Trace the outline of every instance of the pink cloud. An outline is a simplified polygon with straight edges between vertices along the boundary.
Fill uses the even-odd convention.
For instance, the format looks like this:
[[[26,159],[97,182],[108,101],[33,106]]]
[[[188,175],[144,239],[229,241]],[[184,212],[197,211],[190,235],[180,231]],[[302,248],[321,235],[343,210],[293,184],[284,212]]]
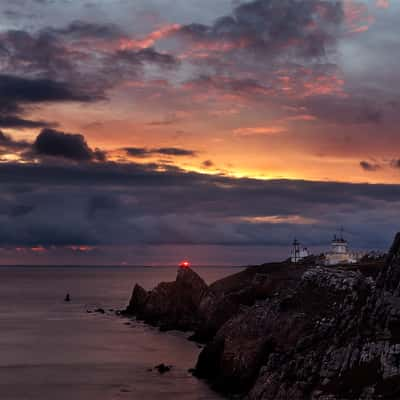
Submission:
[[[304,67],[297,66],[294,70],[290,68],[278,70],[275,75],[276,79],[276,85],[277,90],[289,97],[296,98],[301,98],[319,95],[332,95],[341,97],[345,97],[346,95],[344,91],[345,82],[339,70],[321,70],[317,71],[313,69]]]
[[[376,0],[376,7],[386,9],[390,7],[390,0]]]
[[[137,49],[142,49],[154,46],[157,41],[161,40],[170,36],[177,32],[181,27],[179,24],[170,24],[161,27],[158,29],[141,38],[136,39],[134,38],[129,38],[121,39],[119,46],[120,50]]]
[[[373,24],[375,20],[373,16],[369,15],[368,5],[355,0],[345,0],[344,4],[345,20],[347,28],[347,32],[351,34],[364,32],[368,30],[372,23]]]
[[[287,128],[280,126],[259,126],[255,127],[246,127],[238,128],[233,131],[236,136],[244,136],[265,135],[274,135],[283,133],[287,132]]]
[[[299,114],[301,115],[297,115],[291,116],[286,118],[287,121],[316,121],[317,119],[314,115],[306,114]]]

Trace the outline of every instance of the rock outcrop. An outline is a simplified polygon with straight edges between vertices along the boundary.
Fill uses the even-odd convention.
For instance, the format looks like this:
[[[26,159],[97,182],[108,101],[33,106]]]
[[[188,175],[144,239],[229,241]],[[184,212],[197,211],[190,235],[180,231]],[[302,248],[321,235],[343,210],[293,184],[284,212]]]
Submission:
[[[289,291],[296,286],[306,268],[304,267],[284,262],[285,263],[276,263],[266,264],[259,266],[250,267],[245,270],[227,277],[211,284],[201,300],[199,307],[199,312],[200,320],[196,331],[193,337],[194,339],[202,342],[206,342],[212,339],[222,325],[237,314],[243,306],[248,307],[253,305],[258,301],[273,297],[278,293],[283,293]]]
[[[130,303],[125,312],[162,329],[195,330],[194,338],[207,343],[199,357],[194,374],[209,381],[214,387],[226,393],[242,395],[248,400],[351,400],[400,399],[400,233],[396,238],[384,265],[380,263],[340,268],[324,268],[309,264],[293,265],[288,262],[252,267],[207,286],[195,272],[189,269],[180,269],[175,282],[161,284],[149,293],[138,285],[134,289]],[[377,278],[376,270],[381,271]]]
[[[197,329],[200,320],[199,313],[199,306],[202,298],[207,289],[206,283],[190,268],[184,269],[180,267],[175,282],[160,283],[156,288],[149,292],[137,285],[134,288],[130,302],[123,315],[134,315],[138,319],[159,327],[163,330],[170,330],[174,329],[186,331]]]
[[[305,272],[295,286],[246,308],[241,308],[237,315],[227,321],[201,353],[196,368],[196,375],[207,379],[218,388],[226,392],[243,393],[251,400],[312,399],[316,400],[385,399],[400,399],[400,234],[394,243],[386,264],[376,282],[358,272],[341,269],[313,268]]]

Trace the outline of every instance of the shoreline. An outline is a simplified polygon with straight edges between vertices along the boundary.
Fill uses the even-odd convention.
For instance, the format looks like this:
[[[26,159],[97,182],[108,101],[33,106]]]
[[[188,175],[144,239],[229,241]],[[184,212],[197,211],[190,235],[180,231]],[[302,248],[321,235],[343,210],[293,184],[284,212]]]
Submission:
[[[164,331],[174,329],[195,332],[190,339],[205,344],[193,372],[196,377],[204,379],[217,391],[226,395],[246,395],[249,400],[311,399],[326,400],[383,399],[393,392],[393,379],[400,381],[400,369],[392,355],[400,352],[400,337],[397,333],[397,312],[400,320],[400,305],[395,310],[381,301],[389,295],[397,297],[394,287],[400,282],[400,236],[398,234],[385,263],[332,267],[323,267],[308,264],[274,263],[251,267],[208,285],[192,270],[179,270],[175,282],[162,283],[150,292],[136,285],[129,304],[124,312],[124,316],[133,316]],[[391,364],[391,376],[387,371]],[[387,327],[384,335],[382,325]],[[381,361],[376,364],[377,356]]]

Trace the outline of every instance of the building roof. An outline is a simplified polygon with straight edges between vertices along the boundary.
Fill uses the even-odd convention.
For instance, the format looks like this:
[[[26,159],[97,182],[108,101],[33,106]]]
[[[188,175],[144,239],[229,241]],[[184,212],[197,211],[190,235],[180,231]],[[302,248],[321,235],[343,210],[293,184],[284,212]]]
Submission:
[[[345,239],[341,238],[334,238],[332,242],[333,244],[335,243],[342,244],[346,244],[348,243]]]

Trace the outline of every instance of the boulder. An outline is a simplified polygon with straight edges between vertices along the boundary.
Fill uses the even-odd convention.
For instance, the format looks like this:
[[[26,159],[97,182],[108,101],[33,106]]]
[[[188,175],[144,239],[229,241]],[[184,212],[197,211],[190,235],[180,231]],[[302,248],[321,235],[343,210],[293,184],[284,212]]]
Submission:
[[[172,367],[172,366],[162,363],[154,367],[160,374],[164,374],[171,371]]]

